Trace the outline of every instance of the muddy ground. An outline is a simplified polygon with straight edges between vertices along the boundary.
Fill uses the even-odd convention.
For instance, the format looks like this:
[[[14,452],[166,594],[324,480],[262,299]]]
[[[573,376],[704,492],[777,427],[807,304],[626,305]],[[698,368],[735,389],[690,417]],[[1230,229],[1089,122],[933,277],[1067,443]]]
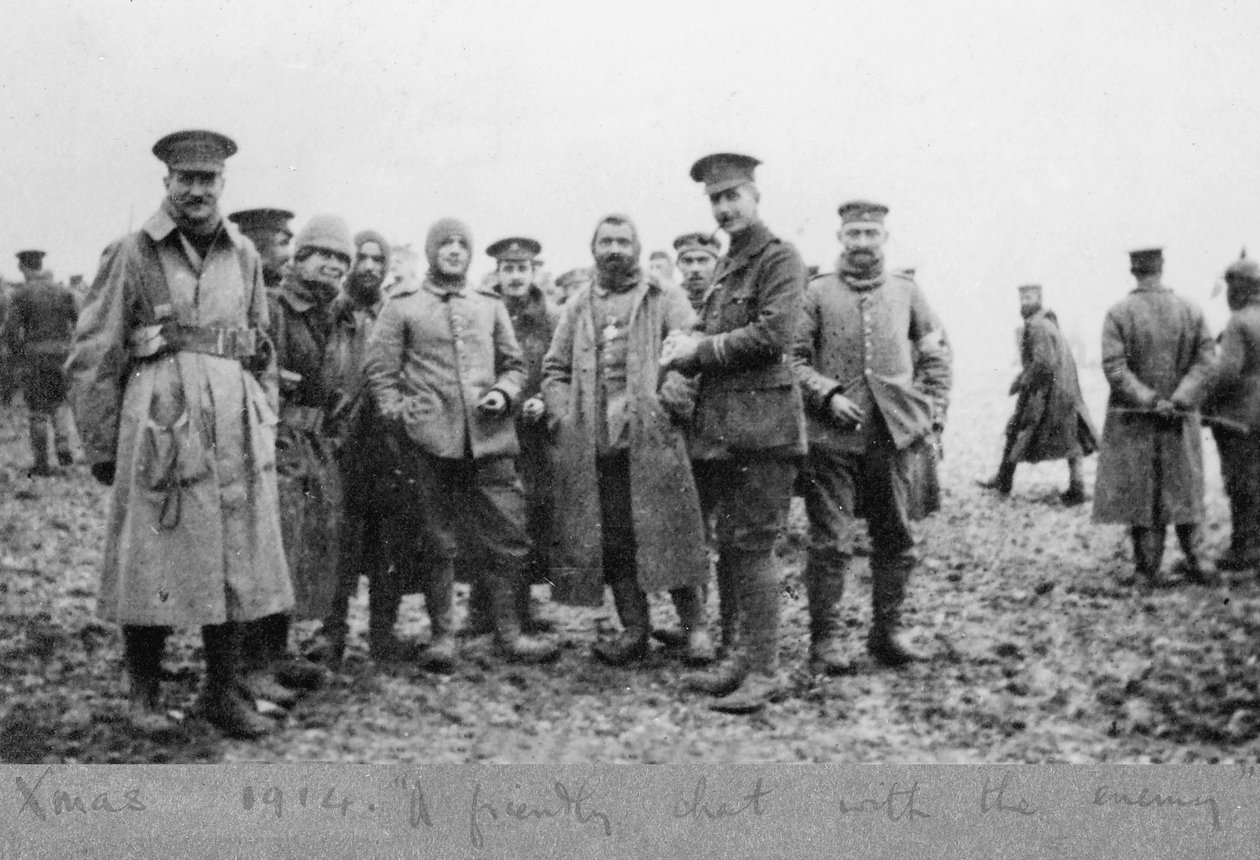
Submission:
[[[158,742],[132,733],[123,717],[125,694],[119,631],[92,618],[107,493],[78,465],[55,479],[28,480],[24,411],[19,405],[0,413],[0,762],[189,762],[309,760],[396,762],[1170,762],[1254,760],[1260,752],[1260,695],[1256,645],[1260,634],[1260,586],[1253,575],[1236,576],[1213,588],[1182,585],[1150,592],[1128,582],[1131,566],[1123,528],[1090,524],[1089,507],[1063,508],[1056,498],[1067,480],[1064,463],[1020,467],[1013,497],[1003,501],[973,485],[993,470],[1012,400],[1004,396],[1015,368],[960,369],[943,465],[944,510],[920,525],[922,568],[912,583],[906,616],[910,642],[928,659],[901,672],[879,669],[864,659],[854,676],[826,680],[805,671],[806,613],[800,580],[805,528],[799,502],[779,552],[785,568],[783,657],[791,679],[788,698],[751,719],[710,713],[704,697],[680,690],[681,664],[658,650],[641,669],[613,669],[594,664],[588,651],[594,636],[616,629],[610,600],[600,612],[547,606],[564,648],[560,662],[546,667],[510,667],[495,660],[485,639],[464,645],[459,671],[450,676],[376,669],[365,654],[366,585],[352,607],[353,641],[343,675],[302,702],[260,742],[227,741],[189,713],[200,675],[200,638],[188,630],[172,638],[166,658],[165,703],[184,720],[179,737]],[[1225,546],[1229,527],[1213,445],[1207,440],[1208,546],[1213,555]],[[854,655],[860,655],[869,616],[869,573],[860,559],[850,584],[845,619]],[[1105,387],[1098,369],[1082,369],[1083,383],[1100,426]],[[428,635],[420,596],[406,599],[403,634]],[[673,623],[668,601],[657,595],[653,610],[662,624]],[[1170,533],[1166,572],[1179,556]]]

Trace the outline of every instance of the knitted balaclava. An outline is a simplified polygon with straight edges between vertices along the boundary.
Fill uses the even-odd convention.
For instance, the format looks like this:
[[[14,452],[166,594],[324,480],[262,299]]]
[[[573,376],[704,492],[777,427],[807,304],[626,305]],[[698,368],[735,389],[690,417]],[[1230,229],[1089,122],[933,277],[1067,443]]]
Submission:
[[[458,237],[463,240],[470,252],[470,261],[473,242],[471,231],[462,221],[454,218],[442,218],[433,224],[426,237],[425,250],[429,266],[428,279],[435,284],[458,288],[464,284],[466,272],[455,275],[448,275],[441,272],[438,265],[438,250],[444,242],[453,237]]]

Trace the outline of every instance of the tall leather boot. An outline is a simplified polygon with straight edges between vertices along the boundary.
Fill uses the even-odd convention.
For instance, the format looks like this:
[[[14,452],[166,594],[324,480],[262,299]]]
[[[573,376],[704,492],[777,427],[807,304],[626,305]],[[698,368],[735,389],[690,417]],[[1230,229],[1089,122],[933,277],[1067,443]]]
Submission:
[[[495,625],[495,640],[496,650],[511,662],[532,663],[542,663],[557,659],[560,650],[551,642],[521,634],[517,603],[517,584],[519,580],[519,568],[507,567],[492,571],[487,577],[487,583],[492,615]]]
[[[44,413],[31,410],[28,417],[28,424],[29,440],[33,458],[33,464],[27,474],[32,477],[45,477],[53,474],[48,459],[49,416]]]
[[[715,578],[718,595],[721,642],[717,655],[720,660],[737,649],[739,631],[739,603],[736,582],[732,564],[727,553],[721,553],[715,565]]]
[[[146,734],[156,734],[173,731],[174,724],[161,706],[160,684],[161,665],[168,629],[163,627],[127,625],[123,627],[124,658],[129,682],[129,720],[134,729]]]
[[[239,639],[238,625],[230,623],[202,626],[202,632],[206,667],[202,689],[198,702],[198,709],[202,716],[231,737],[241,739],[256,739],[269,730],[269,722],[240,696],[237,674]]]
[[[327,671],[323,666],[289,652],[289,645],[292,617],[286,613],[277,613],[264,619],[269,651],[273,658],[271,670],[276,680],[285,687],[297,690],[315,690],[322,686],[326,679]]]
[[[872,626],[867,643],[868,651],[875,660],[883,665],[894,668],[903,666],[920,658],[901,643],[897,636],[900,626],[902,605],[909,576],[915,562],[912,556],[902,555],[889,558],[876,556],[871,556],[872,582]]]
[[[1165,526],[1161,525],[1157,527],[1132,526],[1130,532],[1133,548],[1135,567],[1138,574],[1144,578],[1148,585],[1158,584],[1164,551]]]
[[[721,547],[716,565],[722,643],[718,650],[718,662],[707,670],[685,674],[681,680],[686,689],[715,696],[725,696],[737,688],[748,674],[748,665],[742,644],[742,630],[741,593],[738,587],[740,572],[747,554],[733,548]]]
[[[1000,465],[994,477],[984,481],[977,482],[980,487],[997,491],[1000,495],[1009,495],[1013,487],[1013,480],[1017,464],[1004,459]]]
[[[470,586],[467,616],[463,627],[457,634],[461,637],[473,638],[493,633],[495,628],[490,596],[490,588],[487,582],[488,574],[483,572]]]
[[[780,583],[772,550],[757,553],[740,553],[736,568],[739,585],[740,617],[740,634],[739,647],[746,674],[736,689],[711,703],[710,709],[724,713],[747,714],[759,711],[782,692],[778,676],[779,660],[779,615]]]
[[[845,656],[839,636],[841,610],[848,556],[834,549],[810,550],[805,570],[806,587],[810,620],[810,666],[813,671],[831,675],[847,674],[853,671],[853,665]]]
[[[1184,558],[1179,567],[1185,579],[1189,582],[1201,585],[1208,585],[1213,583],[1214,578],[1209,564],[1201,556],[1201,533],[1197,524],[1191,523],[1175,524],[1175,529],[1179,543],[1183,552]]]
[[[710,663],[714,658],[714,648],[706,628],[704,608],[704,589],[700,587],[684,587],[670,590],[670,595],[679,619],[682,636],[679,646],[683,648],[683,659],[686,664],[698,666]]]
[[[621,632],[612,642],[597,642],[593,647],[594,654],[601,661],[609,665],[620,666],[641,661],[648,654],[650,629],[648,598],[639,586],[634,571],[619,570],[609,584],[622,628]]]
[[[419,664],[424,669],[444,674],[454,671],[456,648],[453,626],[453,587],[454,573],[453,564],[447,563],[430,572],[424,583],[425,606],[430,620],[431,637],[427,646],[419,655]]]
[[[1084,503],[1086,499],[1083,476],[1082,463],[1082,457],[1068,457],[1069,483],[1067,490],[1060,497],[1061,502],[1066,506],[1075,506]]]

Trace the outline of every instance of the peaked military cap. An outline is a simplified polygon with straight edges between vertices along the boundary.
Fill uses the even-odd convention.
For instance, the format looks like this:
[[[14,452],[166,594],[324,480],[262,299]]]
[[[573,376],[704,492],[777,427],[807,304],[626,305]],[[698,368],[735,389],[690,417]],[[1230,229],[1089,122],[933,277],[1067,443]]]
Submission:
[[[674,240],[673,247],[679,255],[688,252],[704,252],[717,257],[721,256],[720,245],[714,236],[700,232],[694,232],[681,235]]]
[[[888,207],[882,204],[863,200],[853,200],[840,205],[837,210],[843,224],[854,222],[876,222],[882,224],[889,211]]]
[[[16,255],[20,266],[25,268],[39,269],[42,265],[42,261],[47,253],[41,250],[29,249],[18,251]]]
[[[486,254],[501,262],[508,261],[532,261],[542,250],[540,243],[530,238],[518,237],[510,237],[499,240],[492,244],[486,249]]]
[[[152,148],[153,153],[171,169],[213,172],[222,172],[227,157],[236,153],[237,147],[234,141],[222,134],[207,130],[184,130],[171,133],[160,139]]]
[[[269,232],[273,233],[284,232],[291,238],[294,234],[288,222],[294,217],[294,213],[282,209],[270,208],[255,208],[235,212],[228,215],[229,220],[236,224],[244,233]]]
[[[1131,271],[1141,274],[1154,273],[1162,270],[1163,260],[1162,248],[1150,248],[1136,249],[1129,252]]]
[[[1017,288],[1020,294],[1035,294],[1040,297],[1042,293],[1042,286],[1037,284],[1030,284],[1026,285],[1022,285]]]
[[[754,180],[754,168],[761,163],[758,159],[747,155],[732,153],[716,153],[701,158],[694,163],[690,170],[690,176],[693,181],[704,183],[704,194],[711,196]]]

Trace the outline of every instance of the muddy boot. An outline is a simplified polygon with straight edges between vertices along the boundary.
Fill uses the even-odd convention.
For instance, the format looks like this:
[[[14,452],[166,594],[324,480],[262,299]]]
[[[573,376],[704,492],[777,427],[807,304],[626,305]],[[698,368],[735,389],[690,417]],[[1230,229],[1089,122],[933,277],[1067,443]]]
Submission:
[[[1157,529],[1138,526],[1131,527],[1130,531],[1136,572],[1149,587],[1158,586],[1164,550],[1164,528],[1161,524]]]
[[[722,643],[717,651],[717,663],[704,671],[685,674],[681,680],[685,689],[716,696],[725,696],[738,687],[747,675],[748,665],[740,647],[740,602],[735,575],[737,565],[732,561],[736,551],[724,550],[720,553],[716,566],[716,575]]]
[[[495,626],[495,650],[510,662],[531,663],[546,663],[559,657],[559,649],[551,642],[522,634],[518,615],[517,598],[517,570],[504,571],[500,570],[490,574],[487,578],[490,606]]]
[[[241,739],[255,739],[267,733],[271,726],[268,720],[257,713],[251,704],[247,704],[239,693],[236,664],[238,655],[239,635],[236,623],[202,626],[206,667],[202,689],[197,704],[197,710],[203,717],[230,737]]]
[[[467,615],[464,626],[458,631],[458,636],[462,638],[473,638],[493,634],[495,627],[489,594],[490,590],[482,574],[471,586],[469,594]]]
[[[1082,504],[1086,501],[1082,468],[1082,461],[1080,457],[1069,457],[1068,461],[1069,473],[1069,484],[1067,489],[1060,497],[1060,501],[1066,506],[1074,506]]]
[[[161,705],[160,685],[161,663],[168,631],[166,627],[130,626],[123,626],[124,657],[129,683],[128,721],[135,730],[147,735],[155,735],[174,731],[175,725]]]
[[[401,605],[401,596],[389,591],[379,595],[369,594],[369,626],[368,635],[369,655],[376,664],[404,663],[411,664],[418,662],[424,649],[420,643],[410,640],[400,640],[394,632]]]
[[[272,657],[271,674],[280,685],[296,690],[310,691],[320,688],[327,680],[327,671],[323,666],[289,652],[291,617],[284,613],[278,613],[263,619],[268,652]]]
[[[819,550],[810,552],[805,571],[806,586],[810,619],[810,640],[809,663],[811,671],[829,675],[843,675],[853,671],[853,665],[845,655],[839,635],[842,599],[848,556],[834,550]]]
[[[1187,582],[1199,585],[1215,585],[1215,572],[1210,563],[1201,557],[1201,534],[1197,524],[1190,524],[1176,524],[1175,529],[1184,557],[1179,566],[1180,571]]]
[[[872,605],[873,613],[872,626],[867,643],[868,652],[879,664],[893,668],[901,667],[922,658],[906,648],[898,639],[898,633],[907,580],[914,563],[913,557],[903,556],[888,558],[880,558],[873,556],[871,560],[872,576]]]
[[[704,590],[699,587],[686,587],[671,590],[670,595],[679,619],[682,636],[683,660],[687,665],[698,666],[707,665],[715,659],[714,647],[706,628],[704,614]]]
[[[780,585],[772,553],[768,550],[763,553],[740,553],[735,560],[735,574],[739,583],[740,627],[739,653],[747,672],[738,687],[710,704],[711,710],[727,713],[746,714],[759,711],[781,694],[782,685],[778,675],[779,662],[778,657],[779,599]]]
[[[597,642],[593,647],[593,653],[600,661],[612,666],[622,666],[639,662],[648,654],[650,629],[648,597],[640,588],[633,570],[616,572],[615,579],[609,583],[622,629],[621,633],[611,641]]]
[[[1013,479],[1016,467],[1015,463],[1003,461],[994,477],[983,481],[977,481],[977,485],[982,488],[994,490],[1001,495],[1009,495],[1013,487]]]
[[[456,645],[453,633],[453,566],[448,564],[430,573],[426,580],[424,588],[426,609],[430,620],[431,639],[419,656],[419,665],[425,670],[445,674],[453,672],[455,668]]]

